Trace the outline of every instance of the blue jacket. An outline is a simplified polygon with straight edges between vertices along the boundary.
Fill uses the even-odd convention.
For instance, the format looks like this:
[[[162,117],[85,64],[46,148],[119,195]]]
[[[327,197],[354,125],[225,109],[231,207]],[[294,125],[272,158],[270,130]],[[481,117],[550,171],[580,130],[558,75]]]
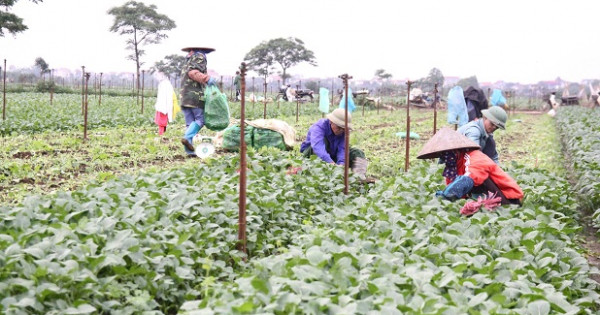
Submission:
[[[474,120],[464,125],[456,130],[460,133],[464,135],[476,143],[480,145],[482,151],[486,152],[487,155],[497,164],[499,164],[499,159],[497,151],[495,149],[488,154],[485,149],[487,143],[490,139],[491,135],[486,132],[483,124],[484,120],[479,118],[478,120]]]
[[[308,147],[312,147],[314,153],[325,162],[334,162],[341,165],[345,164],[345,135],[343,134],[336,136],[331,128],[329,119],[323,118],[318,121],[309,128],[306,139],[301,145],[300,150],[303,153]],[[327,139],[329,146],[329,150],[327,150],[324,139]]]

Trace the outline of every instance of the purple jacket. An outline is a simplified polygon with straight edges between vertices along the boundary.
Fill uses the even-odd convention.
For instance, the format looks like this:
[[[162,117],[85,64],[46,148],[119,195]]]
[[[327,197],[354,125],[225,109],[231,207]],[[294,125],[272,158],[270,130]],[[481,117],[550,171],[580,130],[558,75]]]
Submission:
[[[330,122],[327,118],[321,119],[310,127],[305,141],[301,145],[300,152],[304,152],[308,147],[312,147],[314,153],[325,162],[335,162],[338,164],[343,165],[345,161],[345,135],[343,134],[336,136],[331,129]],[[329,151],[327,151],[324,139],[327,139],[329,143]]]

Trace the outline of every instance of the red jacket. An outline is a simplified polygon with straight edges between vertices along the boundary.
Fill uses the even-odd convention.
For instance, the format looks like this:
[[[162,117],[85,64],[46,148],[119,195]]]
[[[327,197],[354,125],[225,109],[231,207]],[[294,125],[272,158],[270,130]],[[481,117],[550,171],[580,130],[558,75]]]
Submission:
[[[457,174],[469,176],[474,182],[474,186],[479,186],[489,177],[498,187],[500,189],[507,199],[520,199],[524,196],[523,192],[515,180],[513,179],[507,174],[495,163],[486,155],[479,150],[475,150],[467,152],[462,152],[458,153],[457,166]]]

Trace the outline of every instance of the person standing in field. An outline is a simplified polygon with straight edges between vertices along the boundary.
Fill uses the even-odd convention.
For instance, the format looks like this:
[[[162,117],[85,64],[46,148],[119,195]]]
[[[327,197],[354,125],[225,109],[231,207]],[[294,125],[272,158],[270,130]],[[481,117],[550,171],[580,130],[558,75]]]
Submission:
[[[301,144],[300,151],[305,157],[309,157],[314,154],[324,161],[332,164],[345,165],[345,109],[337,108],[326,116],[326,118],[321,119],[310,127],[305,141]],[[365,154],[362,150],[355,148],[350,148],[349,156],[350,160],[349,168],[353,168],[356,158],[365,158]],[[348,112],[348,128],[352,130],[351,123],[351,114]]]
[[[155,116],[155,123],[158,125],[159,135],[163,135],[166,130],[167,126],[169,122],[173,122],[175,116],[180,110],[178,103],[177,98],[172,85],[167,78],[163,78],[158,85],[158,89],[155,106],[156,113]]]
[[[234,79],[234,83],[236,96],[235,97],[236,101],[242,100],[241,99],[241,79],[240,72],[238,71],[236,71],[236,75]]]
[[[186,47],[181,50],[188,53],[185,64],[182,70],[182,75],[181,108],[184,115],[187,128],[181,142],[184,145],[185,151],[189,156],[195,156],[193,142],[194,137],[204,125],[204,107],[205,103],[204,92],[206,85],[215,85],[218,81],[207,74],[207,60],[206,55],[216,49],[203,47]]]

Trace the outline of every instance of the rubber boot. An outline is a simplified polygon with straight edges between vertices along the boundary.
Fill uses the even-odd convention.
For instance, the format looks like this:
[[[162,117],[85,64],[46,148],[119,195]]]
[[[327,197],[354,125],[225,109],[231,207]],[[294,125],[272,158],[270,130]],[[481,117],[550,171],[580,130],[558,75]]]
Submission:
[[[182,144],[184,145],[186,153],[190,155],[196,154],[194,152],[193,141],[193,137],[198,133],[201,128],[194,120],[189,126],[186,130],[184,136],[181,140]]]

